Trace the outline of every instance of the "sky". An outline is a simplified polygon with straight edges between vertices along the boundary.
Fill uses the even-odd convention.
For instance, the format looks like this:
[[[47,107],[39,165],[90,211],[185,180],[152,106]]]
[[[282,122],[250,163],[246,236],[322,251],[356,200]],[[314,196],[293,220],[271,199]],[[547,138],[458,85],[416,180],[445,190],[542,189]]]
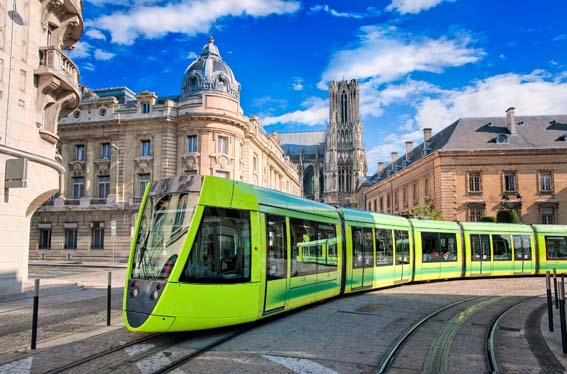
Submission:
[[[161,96],[180,95],[183,72],[199,55],[209,36],[213,36],[223,59],[230,66],[241,85],[241,105],[246,116],[257,115],[268,132],[316,131],[325,129],[328,122],[328,84],[330,80],[358,79],[360,87],[360,104],[369,174],[375,173],[377,161],[388,161],[393,150],[403,155],[406,141],[422,142],[423,128],[432,128],[434,134],[459,118],[468,117],[504,116],[506,108],[515,107],[517,116],[567,114],[567,28],[563,19],[567,13],[567,2],[563,0],[436,0],[330,1],[270,0],[84,0],[85,31],[81,39],[69,53],[80,69],[81,83],[92,89],[125,85],[135,92],[150,90]]]

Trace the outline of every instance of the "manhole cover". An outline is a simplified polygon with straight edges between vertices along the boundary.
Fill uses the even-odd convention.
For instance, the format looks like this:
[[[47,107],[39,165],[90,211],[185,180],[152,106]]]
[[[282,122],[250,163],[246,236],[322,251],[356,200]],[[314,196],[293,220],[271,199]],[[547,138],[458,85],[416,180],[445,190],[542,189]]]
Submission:
[[[369,304],[356,309],[356,312],[365,313],[372,313],[376,312],[379,308],[379,304]]]

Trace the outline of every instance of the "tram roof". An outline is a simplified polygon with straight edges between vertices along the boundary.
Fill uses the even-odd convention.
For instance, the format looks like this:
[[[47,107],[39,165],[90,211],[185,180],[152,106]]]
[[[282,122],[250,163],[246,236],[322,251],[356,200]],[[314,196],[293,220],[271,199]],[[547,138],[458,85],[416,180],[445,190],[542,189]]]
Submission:
[[[533,231],[529,225],[519,224],[493,223],[489,222],[462,222],[461,224],[463,227],[464,231],[479,231],[497,233],[522,233],[531,234]]]
[[[347,208],[342,208],[341,210],[346,221],[350,221],[373,224],[381,224],[399,226],[409,227],[409,222],[406,218],[392,215],[375,213],[367,211]]]

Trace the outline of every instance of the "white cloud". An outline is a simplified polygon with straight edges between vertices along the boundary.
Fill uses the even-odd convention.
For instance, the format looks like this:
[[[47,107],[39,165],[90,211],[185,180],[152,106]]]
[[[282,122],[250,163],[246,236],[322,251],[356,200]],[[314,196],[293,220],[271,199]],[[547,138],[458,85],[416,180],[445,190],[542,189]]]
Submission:
[[[434,7],[438,5],[444,1],[453,1],[451,0],[392,0],[392,3],[386,7],[386,10],[391,11],[395,11],[401,14],[416,14]]]
[[[107,61],[113,58],[116,55],[113,53],[104,51],[100,49],[96,49],[94,54],[94,58],[97,60],[103,61]]]
[[[80,41],[74,45],[74,49],[73,49],[69,52],[69,56],[73,59],[80,59],[89,57],[91,53],[90,52],[92,48],[92,47],[89,43]]]
[[[339,51],[332,58],[318,85],[319,88],[324,89],[330,80],[346,77],[360,79],[372,78],[381,83],[395,80],[414,71],[421,71],[437,73],[443,72],[444,68],[460,66],[478,61],[485,54],[482,50],[469,47],[471,40],[466,36],[460,36],[452,40],[446,37],[438,39],[432,39],[421,37],[416,38],[401,34],[395,27],[383,28],[372,26],[367,26],[362,28],[358,47]]]
[[[348,18],[361,19],[370,16],[374,16],[380,14],[376,9],[371,7],[367,9],[367,13],[347,12],[340,12],[330,7],[326,4],[323,5],[319,4],[320,5],[315,5],[310,8],[310,13],[314,13],[321,12],[327,13],[335,17],[344,18]]]
[[[533,115],[567,113],[567,82],[556,81],[555,77],[544,71],[537,70],[530,74],[520,75],[511,73],[494,76],[478,82],[471,86],[448,91],[438,99],[427,99],[420,103],[417,108],[416,121],[420,128],[430,127],[436,132],[447,126],[459,118],[466,117],[504,116],[504,111],[511,106],[515,106],[517,115]]]
[[[106,38],[105,36],[100,30],[96,29],[91,29],[86,32],[86,35],[92,39],[102,40],[106,40]]]
[[[95,71],[95,67],[94,64],[90,63],[84,63],[80,68],[80,70]]]
[[[194,60],[198,59],[199,55],[193,51],[190,51],[187,55],[187,59],[190,60]]]
[[[191,36],[209,31],[216,21],[224,17],[230,16],[237,17],[241,16],[260,17],[276,14],[284,14],[296,12],[300,7],[300,3],[292,0],[246,0],[242,1],[226,0],[181,0],[176,2],[171,1],[163,5],[141,5],[137,4],[125,11],[121,11],[89,21],[86,25],[106,30],[111,34],[112,42],[120,44],[131,45],[139,37],[150,39],[160,38],[171,32],[186,34]]]
[[[265,126],[279,123],[282,124],[303,124],[309,126],[320,125],[326,123],[328,120],[329,114],[328,101],[317,97],[312,97],[306,100],[301,105],[307,109],[287,113],[277,116],[268,116],[261,119],[261,123]]]
[[[298,91],[302,91],[304,87],[303,84],[303,79],[299,77],[294,77],[292,81],[292,86],[293,90]]]

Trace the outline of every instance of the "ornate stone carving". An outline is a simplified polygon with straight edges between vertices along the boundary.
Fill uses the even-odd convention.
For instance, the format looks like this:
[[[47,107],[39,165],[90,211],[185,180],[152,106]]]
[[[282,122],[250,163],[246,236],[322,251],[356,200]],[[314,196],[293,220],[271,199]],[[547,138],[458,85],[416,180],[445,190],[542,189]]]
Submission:
[[[110,174],[110,160],[104,159],[94,160],[94,162],[97,176],[109,176]]]
[[[136,173],[141,174],[149,174],[152,172],[153,166],[153,157],[151,156],[142,156],[140,157],[136,157],[135,160],[136,169]]]
[[[73,177],[83,177],[86,173],[86,165],[85,161],[73,161],[69,162],[69,171]]]
[[[184,171],[188,172],[191,171],[198,171],[199,167],[200,154],[196,153],[189,153],[191,154],[186,154],[182,155],[182,160]]]

